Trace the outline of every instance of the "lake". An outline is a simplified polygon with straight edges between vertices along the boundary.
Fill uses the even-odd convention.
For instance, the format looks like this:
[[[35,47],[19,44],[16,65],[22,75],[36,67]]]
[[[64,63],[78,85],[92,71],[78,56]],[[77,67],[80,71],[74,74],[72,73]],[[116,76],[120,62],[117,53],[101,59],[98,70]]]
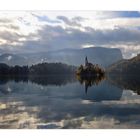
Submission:
[[[4,129],[11,128],[18,128],[22,129],[26,128],[45,129],[74,128],[91,128],[89,129],[98,128],[140,128],[140,85],[139,87],[140,81],[138,76],[126,76],[124,77],[116,75],[117,76],[107,76],[103,78],[83,79],[70,75],[54,75],[50,76],[21,77],[10,78],[8,77],[1,77],[0,80],[0,128]]]

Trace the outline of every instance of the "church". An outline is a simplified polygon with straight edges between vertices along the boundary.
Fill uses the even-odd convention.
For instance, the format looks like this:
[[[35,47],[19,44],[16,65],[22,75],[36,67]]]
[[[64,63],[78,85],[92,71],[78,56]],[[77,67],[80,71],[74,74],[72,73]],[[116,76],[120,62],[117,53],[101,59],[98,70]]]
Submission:
[[[86,55],[85,62],[85,67],[89,67],[93,66],[93,64],[88,62],[87,56]]]
[[[93,64],[88,62],[87,55],[85,58],[85,65],[83,66],[84,65],[79,65],[81,66],[77,69],[76,74],[81,75],[87,75],[85,76],[89,75],[87,76],[91,75],[89,76],[93,75],[97,75],[95,76],[100,75],[104,75],[105,72],[104,69],[103,69],[97,64]]]

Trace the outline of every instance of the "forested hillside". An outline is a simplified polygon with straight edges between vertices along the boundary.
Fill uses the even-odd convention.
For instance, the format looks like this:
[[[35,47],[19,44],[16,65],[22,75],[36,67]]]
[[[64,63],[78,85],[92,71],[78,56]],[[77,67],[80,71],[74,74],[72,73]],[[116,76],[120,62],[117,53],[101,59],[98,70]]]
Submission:
[[[129,75],[127,74],[132,75],[132,74],[135,75],[139,75],[140,73],[140,54],[135,57],[127,60],[123,60],[119,61],[116,63],[108,67],[107,72],[111,74],[118,74]]]

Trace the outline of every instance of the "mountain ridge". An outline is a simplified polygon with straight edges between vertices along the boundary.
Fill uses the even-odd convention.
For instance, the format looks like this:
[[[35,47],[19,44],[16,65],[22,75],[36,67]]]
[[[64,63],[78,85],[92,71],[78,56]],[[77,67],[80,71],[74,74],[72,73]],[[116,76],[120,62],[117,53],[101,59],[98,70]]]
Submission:
[[[73,49],[65,49],[53,51],[43,52],[32,53],[28,53],[14,54],[16,58],[17,57],[21,59],[17,59],[15,60],[20,62],[13,63],[15,62],[10,63],[10,61],[2,60],[2,58],[1,57],[5,54],[0,55],[0,62],[12,65],[30,65],[45,62],[60,62],[68,64],[77,66],[83,64],[84,62],[85,57],[87,56],[90,62],[98,64],[104,67],[106,67],[123,58],[120,49],[116,48],[112,48],[94,47],[89,47],[91,48]],[[24,60],[21,60],[22,59]]]

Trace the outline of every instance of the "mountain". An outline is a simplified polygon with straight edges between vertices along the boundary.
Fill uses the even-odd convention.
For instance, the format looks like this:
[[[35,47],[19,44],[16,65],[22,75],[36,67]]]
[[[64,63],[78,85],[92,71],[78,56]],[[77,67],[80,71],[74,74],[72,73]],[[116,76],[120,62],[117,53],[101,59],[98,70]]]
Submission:
[[[44,52],[29,54],[24,54],[22,55],[28,57],[28,59],[33,63],[46,62],[60,62],[65,63],[70,65],[74,65],[78,66],[79,65],[84,64],[85,58],[87,55],[89,62],[90,62],[94,64],[98,64],[104,67],[106,67],[112,64],[117,61],[122,59],[122,54],[120,50],[121,49],[114,48],[110,48],[94,47],[90,47],[92,48],[74,49],[66,49],[55,51]]]
[[[27,58],[25,58],[22,56],[14,54],[6,53],[1,55],[0,56],[0,63],[5,63],[9,65],[27,65],[28,63],[28,62]]]
[[[94,47],[90,47],[92,48],[74,49],[66,49],[54,51],[44,52],[20,54],[21,55],[14,55],[13,57],[21,56],[20,57],[19,59],[15,59],[15,64],[26,64],[30,65],[45,62],[58,62],[65,63],[70,65],[74,65],[78,66],[79,65],[84,64],[85,58],[87,56],[89,61],[94,64],[98,64],[104,67],[106,67],[112,64],[117,61],[122,59],[122,54],[120,50],[116,48],[112,48]],[[9,58],[7,55],[6,59],[2,60],[4,59],[1,60],[1,55],[0,58],[0,62],[8,64],[14,64],[14,61],[11,62],[11,60],[6,60]]]
[[[140,54],[137,55],[137,56],[127,60],[122,60],[117,62],[113,64],[107,68],[107,72],[110,74],[118,74],[129,75],[127,74],[132,75],[139,75],[140,73]]]

